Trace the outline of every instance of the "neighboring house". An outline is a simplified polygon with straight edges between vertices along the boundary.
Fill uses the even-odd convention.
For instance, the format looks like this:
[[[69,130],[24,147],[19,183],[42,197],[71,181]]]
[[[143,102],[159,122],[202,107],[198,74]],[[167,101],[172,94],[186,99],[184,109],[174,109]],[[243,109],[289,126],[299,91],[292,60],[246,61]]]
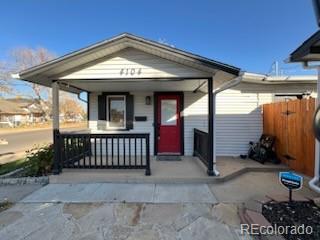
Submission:
[[[10,99],[6,99],[16,104],[22,109],[29,113],[27,121],[27,123],[35,123],[44,122],[46,119],[46,113],[49,108],[48,107],[45,103],[43,103],[39,100],[35,99],[18,98],[14,98]]]
[[[18,126],[22,124],[30,124],[37,123],[45,121],[45,113],[40,105],[37,101],[33,99],[16,98],[14,99],[0,99],[0,120],[2,128],[7,126],[14,127]]]
[[[65,115],[66,114],[60,113],[59,116],[60,122],[80,122],[85,120],[85,119],[82,114],[78,113],[79,114],[73,114],[71,117],[70,114],[67,118]]]
[[[27,121],[29,113],[23,109],[19,107],[20,106],[15,103],[7,100],[1,99],[0,100],[0,127],[14,127],[19,125]]]
[[[146,168],[146,175],[150,174],[150,156],[165,157],[170,158],[176,156],[198,156],[206,166],[208,175],[218,175],[215,165],[217,156],[236,156],[247,152],[248,142],[257,140],[262,132],[261,104],[275,101],[277,93],[295,93],[300,94],[308,91],[314,95],[316,86],[313,79],[302,77],[271,77],[243,72],[238,68],[193,54],[185,51],[129,34],[123,34],[118,36],[69,54],[57,59],[21,72],[13,77],[47,86],[53,88],[53,121],[56,151],[55,160],[55,173],[59,173],[63,167],[103,168]],[[65,134],[59,132],[59,89],[73,93],[88,92],[88,126],[91,133]]]

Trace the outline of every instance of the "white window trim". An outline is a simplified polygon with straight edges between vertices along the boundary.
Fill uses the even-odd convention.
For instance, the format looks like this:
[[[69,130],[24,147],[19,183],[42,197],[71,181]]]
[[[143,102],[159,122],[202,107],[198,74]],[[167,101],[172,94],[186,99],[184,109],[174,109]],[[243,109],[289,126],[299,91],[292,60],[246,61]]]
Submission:
[[[106,99],[106,113],[107,117],[106,115],[107,125],[107,129],[116,130],[122,130],[126,129],[126,95],[108,95]],[[124,126],[122,127],[113,127],[109,125],[109,98],[113,98],[114,97],[123,97],[124,99]]]

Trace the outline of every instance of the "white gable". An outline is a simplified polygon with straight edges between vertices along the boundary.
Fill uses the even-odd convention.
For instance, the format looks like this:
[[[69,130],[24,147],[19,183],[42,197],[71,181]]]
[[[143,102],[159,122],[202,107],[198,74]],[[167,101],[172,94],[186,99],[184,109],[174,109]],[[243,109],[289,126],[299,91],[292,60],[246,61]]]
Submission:
[[[60,77],[60,79],[110,79],[145,78],[187,77],[210,77],[212,74],[200,71],[196,69],[171,61],[165,59],[133,48],[127,48],[114,54],[110,57],[99,62],[96,61],[94,64],[85,66],[72,72]]]

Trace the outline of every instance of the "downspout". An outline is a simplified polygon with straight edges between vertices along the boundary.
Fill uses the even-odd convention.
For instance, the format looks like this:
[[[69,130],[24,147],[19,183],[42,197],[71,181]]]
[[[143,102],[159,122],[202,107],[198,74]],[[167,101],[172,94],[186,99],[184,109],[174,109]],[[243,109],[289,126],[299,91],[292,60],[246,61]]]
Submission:
[[[320,162],[319,164],[320,159],[319,142],[320,141],[316,140],[315,147],[315,161],[314,178],[309,181],[309,185],[311,189],[319,193],[320,193],[320,186],[319,186],[316,184],[320,182],[320,176],[319,178],[320,172]],[[320,65],[314,65],[310,66],[307,61],[303,63],[303,68],[308,69],[317,69],[318,76],[317,87],[317,96],[316,103],[318,107],[320,104],[320,96],[319,98],[320,90]]]
[[[235,78],[223,85],[212,93],[215,95],[216,95],[221,92],[228,89],[233,87],[237,85],[242,81],[245,74],[245,72],[241,72],[238,77]]]
[[[219,176],[220,174],[216,167],[216,95],[221,92],[228,89],[233,87],[237,85],[242,81],[244,74],[244,72],[240,72],[239,76],[233,79],[220,87],[220,88],[213,91],[213,114],[214,112],[213,119],[213,130],[214,134],[213,139],[213,166],[214,176]]]

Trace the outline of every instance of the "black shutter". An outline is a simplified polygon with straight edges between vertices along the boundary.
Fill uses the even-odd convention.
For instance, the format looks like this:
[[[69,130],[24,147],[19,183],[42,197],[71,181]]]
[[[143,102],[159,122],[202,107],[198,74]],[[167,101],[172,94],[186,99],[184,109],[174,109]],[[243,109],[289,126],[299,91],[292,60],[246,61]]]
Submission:
[[[104,94],[98,96],[98,120],[106,120],[106,95]]]
[[[126,97],[126,129],[133,129],[134,113],[134,100],[133,95],[129,95],[129,93]]]

